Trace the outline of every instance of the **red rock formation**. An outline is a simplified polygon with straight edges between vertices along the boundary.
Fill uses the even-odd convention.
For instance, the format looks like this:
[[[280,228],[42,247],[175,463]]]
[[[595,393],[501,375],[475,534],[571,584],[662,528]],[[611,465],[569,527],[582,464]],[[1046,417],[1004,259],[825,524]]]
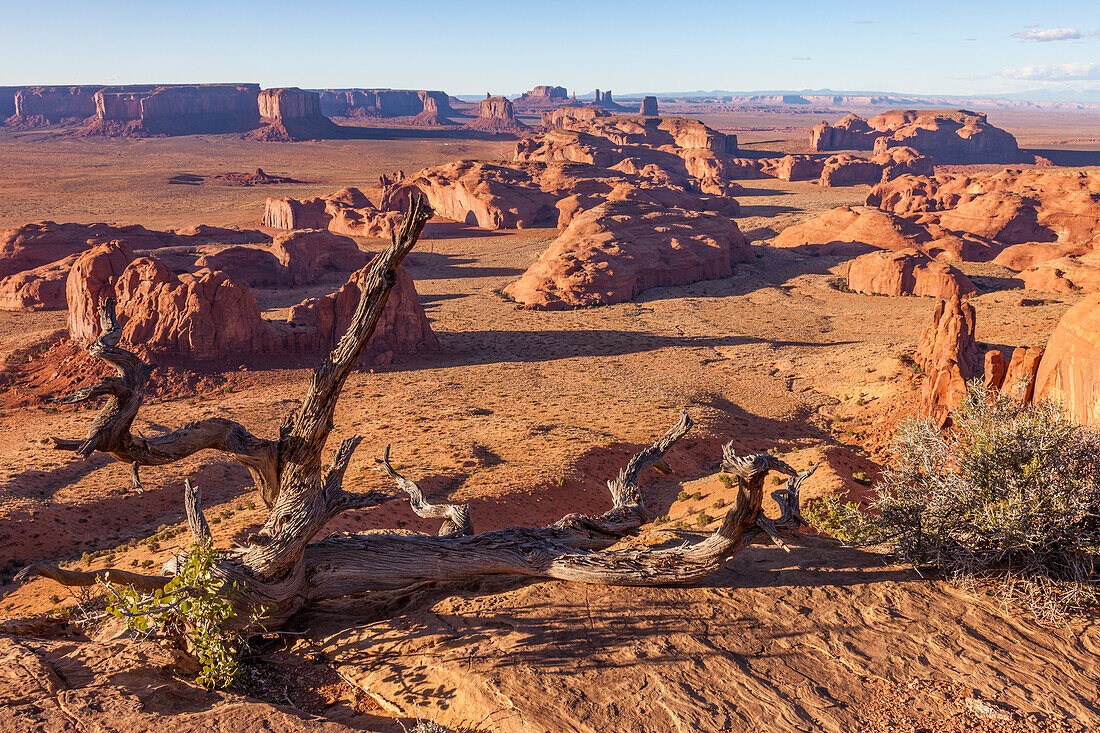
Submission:
[[[102,301],[108,297],[113,297],[115,283],[126,268],[134,259],[134,252],[123,242],[116,241],[97,245],[80,255],[74,263],[67,277],[65,290],[68,310],[68,326],[70,338],[81,343],[89,343],[100,335],[99,308]]]
[[[123,240],[134,249],[155,249],[175,242],[169,233],[152,231],[138,225],[119,227],[102,224],[61,224],[45,221],[26,225],[10,230],[0,232],[0,278],[62,260],[71,255],[79,254],[93,244],[115,240]]]
[[[8,123],[20,126],[54,124],[63,122],[82,121],[96,113],[95,94],[99,87],[91,86],[33,86],[20,89],[14,93],[15,120]]]
[[[477,119],[467,124],[467,128],[478,131],[494,133],[514,133],[526,131],[528,127],[516,119],[512,102],[505,97],[494,97],[488,96],[479,103],[479,114]]]
[[[778,159],[767,159],[763,169],[765,173],[781,180],[792,181],[813,180],[821,177],[824,169],[824,163],[821,159],[806,155],[788,155]]]
[[[1090,294],[1066,312],[1052,333],[1038,367],[1033,391],[1035,400],[1050,399],[1062,405],[1070,417],[1083,424],[1100,426],[1100,294]]]
[[[325,229],[341,235],[387,238],[399,224],[401,208],[388,211],[379,211],[360,190],[355,188],[345,188],[327,196],[301,200],[289,198],[268,198],[265,203],[265,210],[262,222],[266,226],[283,229]]]
[[[542,114],[542,126],[548,130],[565,128],[575,122],[585,122],[600,117],[610,117],[610,113],[600,108],[576,105],[567,105]]]
[[[927,255],[912,249],[895,252],[883,251],[870,252],[853,260],[848,264],[847,279],[848,287],[855,292],[893,296],[909,295],[928,296],[944,299],[959,298],[974,294],[978,290],[965,275],[945,263],[932,261]]]
[[[0,124],[3,124],[6,119],[16,115],[15,96],[23,87],[4,86],[0,88]]]
[[[729,277],[733,263],[754,261],[754,255],[736,225],[724,217],[629,202],[605,202],[578,215],[559,237],[519,279],[505,288],[505,294],[528,307],[553,310],[623,302],[650,288],[685,284],[700,280]]]
[[[1012,245],[1004,248],[993,261],[999,265],[1018,272],[1026,270],[1047,261],[1063,258],[1078,257],[1089,253],[1092,248],[1086,244],[1056,243],[1027,243]]]
[[[0,310],[27,311],[64,309],[66,304],[65,291],[65,282],[70,269],[77,258],[75,253],[59,261],[14,274],[0,280]]]
[[[1019,149],[1016,139],[1009,133],[988,123],[986,115],[965,110],[930,111],[922,110],[896,110],[876,116],[869,121],[871,127],[888,133],[877,138],[873,146],[876,153],[895,147],[906,146],[932,157],[938,164],[955,163],[1007,163],[1020,162],[1026,158]]]
[[[456,124],[450,120],[439,106],[438,100],[433,96],[423,96],[423,108],[421,112],[408,120],[408,123],[419,126],[450,126]]]
[[[313,282],[325,271],[348,272],[364,266],[368,258],[349,237],[337,235],[323,230],[298,230],[275,236],[272,253],[287,271],[287,280],[295,285],[300,285]]]
[[[204,133],[243,132],[258,124],[257,96],[260,92],[258,84],[209,84],[205,85],[169,85],[150,87],[102,88],[94,94],[95,117],[80,133],[86,135],[140,137],[154,135],[182,135]]]
[[[932,240],[927,230],[916,224],[873,208],[841,206],[800,224],[791,226],[779,233],[771,242],[772,247],[796,248],[808,254],[849,256],[861,255],[876,249],[899,251],[911,248],[923,249],[923,245]]]
[[[1027,289],[1049,292],[1064,293],[1085,292],[1089,293],[1100,292],[1100,249],[1078,256],[1068,256],[1042,261],[1021,271],[1018,275]]]
[[[1005,372],[1000,391],[1023,402],[1030,402],[1033,398],[1036,374],[1044,352],[1042,348],[1034,347],[1029,348],[1019,347],[1014,350],[1009,364]]]
[[[639,113],[643,116],[658,116],[658,102],[656,96],[647,96],[644,97],[640,107]]]
[[[872,129],[866,120],[853,114],[849,114],[834,126],[823,121],[811,129],[810,149],[816,152],[838,150],[873,150],[875,139],[883,133]]]
[[[995,349],[990,349],[985,355],[983,375],[983,387],[988,391],[999,391],[1004,381],[1006,370],[1006,366],[1003,353],[999,350]]]
[[[524,113],[533,112],[543,112],[560,106],[568,100],[568,93],[565,87],[546,85],[536,86],[530,91],[524,93],[514,101],[514,107]]]
[[[274,254],[263,249],[238,245],[222,249],[216,252],[201,255],[195,262],[194,266],[198,269],[217,270],[225,273],[234,282],[248,285],[252,287],[281,285],[287,283],[289,279],[287,269]]]
[[[847,186],[860,184],[875,185],[882,179],[883,166],[876,162],[847,154],[831,156],[824,161],[820,177],[820,182],[823,186],[832,187]]]
[[[916,363],[923,369],[925,377],[921,392],[919,412],[941,424],[946,423],[950,411],[960,405],[966,389],[966,381],[978,375],[980,369],[974,336],[975,314],[973,306],[956,298],[937,303],[932,324],[922,332],[915,357]]]
[[[454,115],[448,94],[440,91],[379,89],[338,89],[334,90],[322,90],[319,94],[322,114],[329,117],[414,117],[430,110],[444,118]]]
[[[874,155],[871,160],[881,166],[883,170],[882,181],[892,180],[903,175],[912,175],[931,176],[934,172],[933,158],[921,154],[914,149],[906,146],[899,146],[890,148]]]
[[[320,96],[315,92],[304,91],[298,88],[263,89],[258,95],[258,108],[262,126],[249,132],[245,137],[254,140],[287,142],[339,136],[340,129],[321,113]]]

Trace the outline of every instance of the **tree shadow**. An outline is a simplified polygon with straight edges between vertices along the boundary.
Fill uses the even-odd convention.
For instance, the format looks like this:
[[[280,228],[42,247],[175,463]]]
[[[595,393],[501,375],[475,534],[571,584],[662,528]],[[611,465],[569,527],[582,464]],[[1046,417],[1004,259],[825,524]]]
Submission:
[[[434,253],[421,251],[417,254],[415,263],[406,265],[419,279],[459,279],[481,277],[517,277],[523,273],[523,269],[511,267],[490,267],[471,265],[478,262],[478,258],[452,254]]]

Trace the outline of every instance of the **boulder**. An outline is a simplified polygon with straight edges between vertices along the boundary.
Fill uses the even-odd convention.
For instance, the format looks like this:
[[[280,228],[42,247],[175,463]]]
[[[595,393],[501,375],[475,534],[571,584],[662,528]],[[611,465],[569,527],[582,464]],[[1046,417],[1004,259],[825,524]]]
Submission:
[[[1089,295],[1066,312],[1050,336],[1036,373],[1033,394],[1033,400],[1050,399],[1061,404],[1069,416],[1081,423],[1100,427],[1100,292]]]
[[[701,280],[729,277],[734,263],[754,261],[753,253],[736,225],[725,217],[624,201],[609,201],[579,214],[530,268],[518,280],[505,287],[504,293],[526,307],[553,310],[623,302],[650,288],[681,285]]]
[[[934,312],[932,324],[921,333],[915,358],[925,375],[920,397],[919,412],[942,425],[948,421],[950,411],[960,405],[966,390],[966,381],[977,376],[980,370],[974,334],[975,314],[973,306],[956,298],[939,301]]]
[[[847,277],[848,288],[859,293],[893,296],[910,295],[935,297],[943,299],[960,298],[976,293],[977,289],[965,275],[945,263],[932,261],[927,255],[914,249],[895,251],[873,251],[856,258],[848,264]]]
[[[28,270],[21,271],[0,280],[0,310],[25,311],[48,310],[58,310],[66,308],[65,285],[66,279],[77,255],[73,254],[59,261]]]
[[[201,255],[195,262],[195,268],[200,269],[217,270],[225,273],[233,282],[246,284],[251,287],[262,286],[273,286],[286,284],[289,278],[287,268],[283,266],[278,257],[266,250],[253,247],[236,245],[215,252]]]
[[[846,256],[858,256],[876,249],[899,251],[913,248],[920,249],[933,238],[924,227],[874,208],[842,206],[820,215],[800,224],[793,225],[780,232],[770,243],[773,247],[794,248],[811,255]]]
[[[286,270],[286,280],[296,286],[313,282],[325,272],[350,272],[364,266],[369,257],[359,249],[354,240],[346,236],[337,235],[324,230],[297,230],[275,236],[271,253]]]
[[[530,128],[516,119],[512,102],[503,96],[495,97],[488,96],[479,103],[479,113],[477,119],[465,125],[469,129],[492,133],[517,133],[525,131]]]

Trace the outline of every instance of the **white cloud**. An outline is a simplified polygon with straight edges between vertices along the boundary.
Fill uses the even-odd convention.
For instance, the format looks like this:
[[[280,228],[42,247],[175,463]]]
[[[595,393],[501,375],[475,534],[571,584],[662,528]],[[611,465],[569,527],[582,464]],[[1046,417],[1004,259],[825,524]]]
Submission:
[[[803,61],[807,61],[811,60],[812,57],[806,56],[795,56],[797,57],[792,57],[794,61],[795,60]]]
[[[853,22],[856,24],[873,24],[873,20],[857,20]]]
[[[1032,26],[1028,30],[1022,31],[1012,34],[1012,37],[1023,40],[1030,40],[1040,42],[1046,42],[1078,39],[1082,38],[1082,34],[1078,29],[1072,28],[1064,28],[1042,29]]]
[[[1092,63],[1070,63],[1068,64],[1023,67],[1015,69],[1009,69],[1002,72],[1002,76],[1013,79],[1056,82],[1065,81],[1088,80],[1100,80],[1100,64]]]

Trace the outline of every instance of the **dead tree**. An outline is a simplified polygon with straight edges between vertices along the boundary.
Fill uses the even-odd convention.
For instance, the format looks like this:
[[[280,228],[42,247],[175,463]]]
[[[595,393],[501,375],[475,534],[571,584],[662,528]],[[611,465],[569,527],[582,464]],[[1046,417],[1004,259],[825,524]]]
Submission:
[[[770,455],[735,456],[729,443],[723,450],[722,469],[738,477],[738,495],[717,532],[699,543],[670,549],[608,549],[648,521],[640,486],[642,472],[656,463],[693,425],[685,411],[664,436],[634,456],[608,485],[612,507],[600,516],[571,514],[543,528],[515,527],[473,534],[468,507],[429,504],[417,486],[391,468],[388,447],[378,465],[409,496],[412,509],[421,516],[445,519],[440,535],[368,534],[313,539],[334,516],[351,509],[373,507],[394,497],[380,492],[352,493],[343,488],[344,474],[360,437],[343,440],[326,467],[321,463],[339,393],[371,335],[396,278],[396,268],[414,245],[433,212],[422,200],[413,200],[390,246],[374,259],[351,324],[331,353],[314,372],[300,407],[283,421],[277,440],[258,439],[238,423],[220,418],[197,421],[155,438],[136,437],[129,432],[152,366],[117,345],[121,331],[109,302],[102,308],[103,333],[90,352],[114,365],[119,374],[60,401],[70,403],[108,396],[84,440],[55,440],[56,446],[86,456],[99,449],[136,467],[168,463],[206,448],[224,451],[248,467],[271,510],[261,530],[224,554],[215,569],[241,620],[252,618],[256,609],[265,609],[264,626],[273,629],[307,603],[368,592],[401,588],[425,581],[465,581],[496,573],[599,584],[643,586],[690,583],[716,572],[749,543],[796,537],[803,522],[798,510],[799,486],[814,470],[799,472]],[[146,575],[111,569],[82,573],[40,563],[21,570],[17,580],[42,575],[66,585],[91,585],[98,578],[147,590],[163,587],[171,577],[175,562],[168,562],[163,575]],[[771,521],[762,513],[763,485],[771,470],[790,476],[785,487],[773,493],[782,516]],[[197,540],[209,537],[196,489],[187,483],[184,501],[189,526]]]

